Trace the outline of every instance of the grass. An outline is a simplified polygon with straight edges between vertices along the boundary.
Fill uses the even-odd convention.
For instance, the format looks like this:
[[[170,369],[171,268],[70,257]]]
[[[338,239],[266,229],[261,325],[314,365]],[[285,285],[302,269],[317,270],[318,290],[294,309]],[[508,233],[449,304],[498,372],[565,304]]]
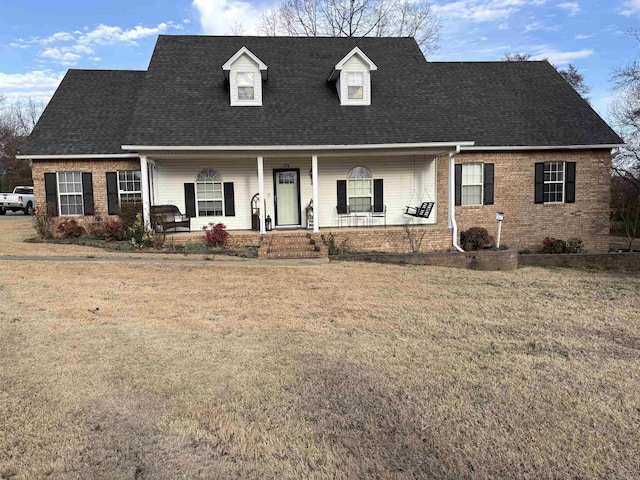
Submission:
[[[130,265],[126,260],[110,263],[0,262],[0,478],[106,478],[110,479],[251,478],[631,478],[640,472],[640,327],[638,323],[639,276],[530,268],[509,272],[480,272],[445,268],[341,263],[297,268],[256,266],[270,263],[179,265],[159,262]]]

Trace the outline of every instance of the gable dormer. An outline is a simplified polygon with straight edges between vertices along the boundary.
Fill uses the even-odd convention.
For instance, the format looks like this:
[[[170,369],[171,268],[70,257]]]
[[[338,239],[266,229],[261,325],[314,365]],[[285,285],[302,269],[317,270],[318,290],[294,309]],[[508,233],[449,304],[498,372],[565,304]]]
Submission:
[[[371,77],[370,72],[378,68],[357,46],[344,57],[335,66],[329,78],[329,81],[335,81],[338,95],[340,99],[341,105],[371,105]]]
[[[266,80],[267,66],[247,48],[243,46],[240,50],[233,55],[222,67],[230,87],[230,106],[262,106],[262,86],[263,80]]]

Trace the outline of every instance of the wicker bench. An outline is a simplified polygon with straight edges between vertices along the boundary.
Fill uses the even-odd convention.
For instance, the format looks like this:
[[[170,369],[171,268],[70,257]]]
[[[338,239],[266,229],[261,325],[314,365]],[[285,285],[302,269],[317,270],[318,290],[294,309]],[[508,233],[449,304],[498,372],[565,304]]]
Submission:
[[[190,218],[182,214],[176,205],[154,205],[150,207],[150,217],[151,225],[154,230],[164,231],[165,232],[170,229],[177,230],[178,227],[186,227],[190,232]]]

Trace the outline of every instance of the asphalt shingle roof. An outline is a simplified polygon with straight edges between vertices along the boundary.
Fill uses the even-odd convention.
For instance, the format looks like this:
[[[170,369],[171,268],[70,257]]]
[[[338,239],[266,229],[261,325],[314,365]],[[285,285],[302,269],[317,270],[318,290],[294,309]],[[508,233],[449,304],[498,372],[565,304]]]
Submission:
[[[46,108],[33,131],[20,148],[20,155],[117,154],[124,153],[121,147],[129,125],[138,90],[145,76],[145,71],[89,70],[72,70],[68,71]]]
[[[618,144],[623,142],[547,62],[426,62],[413,38],[308,38],[270,37],[159,36],[147,72],[87,72],[70,70],[22,153],[121,153],[120,145],[175,146],[244,146],[339,145],[473,141],[479,146],[553,146]],[[221,66],[244,45],[268,66],[268,79],[263,84],[263,105],[259,107],[229,106],[229,87]],[[357,45],[379,68],[371,74],[372,100],[371,106],[341,106],[333,83],[326,82],[334,66]]]

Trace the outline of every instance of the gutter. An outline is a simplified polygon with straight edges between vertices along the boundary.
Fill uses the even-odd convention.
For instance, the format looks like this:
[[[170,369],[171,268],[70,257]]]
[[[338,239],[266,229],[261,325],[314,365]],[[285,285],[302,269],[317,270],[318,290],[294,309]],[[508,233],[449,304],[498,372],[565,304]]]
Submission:
[[[453,229],[452,236],[452,246],[459,252],[465,252],[458,244],[457,241],[458,229],[455,217],[455,157],[460,153],[461,145],[457,145],[455,152],[449,152],[449,179],[448,212],[448,226]]]

